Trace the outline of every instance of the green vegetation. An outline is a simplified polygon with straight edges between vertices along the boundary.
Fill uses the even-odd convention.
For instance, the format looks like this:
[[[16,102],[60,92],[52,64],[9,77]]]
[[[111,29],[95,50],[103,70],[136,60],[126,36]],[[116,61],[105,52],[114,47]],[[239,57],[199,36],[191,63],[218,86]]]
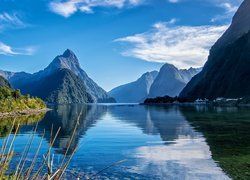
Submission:
[[[249,131],[250,127],[250,113],[249,109],[225,108],[212,108],[208,111],[204,109],[198,111],[193,107],[189,107],[188,109],[183,107],[183,114],[187,119],[198,131],[202,132],[206,139],[212,153],[213,159],[217,161],[221,167],[228,175],[234,179],[241,180],[250,179],[250,135]]]
[[[1,87],[0,90],[0,113],[7,113],[15,111],[15,112],[19,111],[30,110],[34,110],[46,108],[46,106],[43,101],[39,98],[35,97],[30,97],[29,95],[25,96],[21,95],[20,91],[18,90],[13,90],[9,88],[5,87]]]
[[[163,97],[149,98],[144,101],[145,104],[167,104],[176,102],[183,103],[189,103],[194,102],[194,100],[186,98],[175,97],[165,96]]]

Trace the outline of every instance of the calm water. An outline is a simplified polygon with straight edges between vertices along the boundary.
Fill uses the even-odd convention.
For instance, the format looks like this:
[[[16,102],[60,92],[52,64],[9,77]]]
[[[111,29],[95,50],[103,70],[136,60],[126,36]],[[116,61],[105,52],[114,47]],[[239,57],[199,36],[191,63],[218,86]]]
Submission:
[[[54,134],[59,127],[62,127],[58,138],[53,146],[54,160],[54,167],[60,161],[70,139],[70,136],[77,122],[77,117],[81,114],[78,127],[70,151],[79,145],[79,148],[73,158],[68,169],[67,176],[74,178],[75,171],[82,178],[87,176],[91,176],[97,179],[172,179],[179,180],[188,179],[192,180],[199,179],[219,179],[217,180],[229,179],[218,166],[211,157],[211,153],[204,137],[200,132],[196,132],[186,119],[183,112],[186,108],[172,107],[160,107],[133,105],[95,105],[83,106],[76,105],[72,106],[63,106],[53,107],[53,111],[48,112],[45,116],[39,123],[32,149],[36,149],[45,128],[46,133],[38,161],[42,161],[42,156],[47,150],[50,137],[50,130],[53,124]],[[34,125],[23,125],[16,140],[15,147],[15,151],[22,151]],[[121,160],[125,161],[109,168],[95,176],[96,173],[110,165]],[[32,154],[28,154],[31,160]],[[17,160],[14,158],[13,163]],[[1,138],[0,143],[3,143]]]

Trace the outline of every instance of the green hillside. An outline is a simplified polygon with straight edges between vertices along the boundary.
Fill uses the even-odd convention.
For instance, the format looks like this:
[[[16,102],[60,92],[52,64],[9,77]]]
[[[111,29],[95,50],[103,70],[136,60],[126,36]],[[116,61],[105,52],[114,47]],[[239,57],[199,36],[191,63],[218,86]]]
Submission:
[[[30,97],[30,95],[24,96],[21,94],[19,90],[15,90],[11,89],[10,85],[7,80],[0,76],[0,113],[20,112],[26,110],[35,110],[47,108],[44,102],[39,98],[35,97]]]

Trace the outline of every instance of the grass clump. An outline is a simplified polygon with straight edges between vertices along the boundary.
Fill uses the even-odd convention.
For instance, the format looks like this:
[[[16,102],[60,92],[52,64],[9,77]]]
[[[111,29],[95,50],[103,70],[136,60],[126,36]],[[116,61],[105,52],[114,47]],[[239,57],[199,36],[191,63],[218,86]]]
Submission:
[[[53,124],[51,131],[49,144],[47,152],[43,156],[43,161],[38,162],[38,158],[39,154],[45,135],[45,129],[39,143],[36,148],[35,152],[31,152],[31,147],[34,142],[34,137],[36,133],[38,124],[33,129],[32,133],[31,133],[23,150],[20,154],[15,152],[14,148],[15,144],[16,137],[20,127],[19,122],[16,128],[15,121],[14,121],[12,126],[7,136],[4,140],[2,145],[0,148],[0,179],[7,179],[20,180],[25,179],[30,180],[28,179],[35,180],[45,179],[52,180],[58,180],[62,179],[69,164],[78,147],[74,148],[72,154],[68,155],[67,152],[64,155],[63,159],[60,163],[60,166],[53,168],[53,155],[51,152],[54,143],[59,133],[61,128],[58,129],[54,135],[53,133]],[[17,162],[13,171],[10,167],[12,160],[14,157],[18,159],[18,164]],[[72,131],[71,140],[75,135],[75,131]],[[67,149],[71,146],[72,141],[69,141]],[[35,164],[40,163],[37,169]],[[32,154],[32,159],[29,158],[30,154]],[[78,124],[76,124],[74,129],[76,129]],[[12,133],[14,129],[14,133]]]

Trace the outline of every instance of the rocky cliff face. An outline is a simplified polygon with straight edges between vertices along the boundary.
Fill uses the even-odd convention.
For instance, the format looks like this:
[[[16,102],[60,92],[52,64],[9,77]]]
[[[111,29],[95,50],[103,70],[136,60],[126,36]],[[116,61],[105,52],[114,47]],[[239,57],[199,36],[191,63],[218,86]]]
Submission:
[[[183,90],[180,95],[182,97],[187,97],[195,99],[200,98],[208,98],[213,99],[219,97],[236,98],[250,95],[250,84],[249,86],[250,78],[250,34],[250,0],[245,0],[240,7],[236,13],[234,17],[231,25],[227,31],[223,35],[215,44],[212,48],[209,55],[208,60],[205,65],[201,73],[200,73],[191,80]]]

